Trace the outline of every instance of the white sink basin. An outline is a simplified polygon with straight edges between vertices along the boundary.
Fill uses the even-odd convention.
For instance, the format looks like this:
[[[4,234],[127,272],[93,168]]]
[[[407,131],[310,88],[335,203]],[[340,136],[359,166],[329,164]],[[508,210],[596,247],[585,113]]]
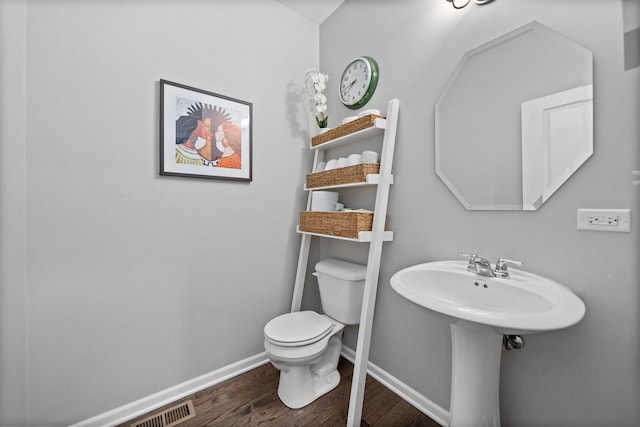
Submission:
[[[487,277],[467,272],[467,261],[439,261],[412,266],[398,272],[391,277],[391,285],[395,291],[407,299],[423,307],[448,316],[493,327],[500,334],[522,334],[548,331],[566,328],[579,322],[585,314],[585,306],[581,299],[566,287],[556,282],[534,274],[509,268],[510,278]]]
[[[451,402],[448,427],[500,427],[499,392],[500,361],[504,335],[514,335],[555,330],[569,327],[579,322],[585,316],[585,306],[582,300],[561,284],[534,274],[514,269],[509,270],[510,278],[486,277],[467,271],[467,261],[442,261],[422,264],[403,269],[392,276],[391,285],[401,296],[425,308],[447,316],[451,319],[452,364]]]

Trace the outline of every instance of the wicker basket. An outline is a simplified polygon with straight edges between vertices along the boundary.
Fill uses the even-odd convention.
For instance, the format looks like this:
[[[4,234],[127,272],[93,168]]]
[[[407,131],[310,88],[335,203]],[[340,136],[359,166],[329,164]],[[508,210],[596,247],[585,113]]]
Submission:
[[[371,231],[373,222],[373,213],[355,212],[326,212],[304,211],[300,213],[300,223],[299,227],[300,231],[351,238],[358,238],[359,231]]]
[[[352,121],[329,130],[312,138],[311,142],[311,146],[314,147],[321,144],[340,137],[365,129],[374,126],[376,118],[385,118],[382,116],[372,114],[364,116]]]
[[[311,188],[324,187],[345,184],[366,182],[366,176],[370,174],[379,174],[380,165],[372,163],[364,163],[330,170],[307,174],[306,179],[306,187]]]

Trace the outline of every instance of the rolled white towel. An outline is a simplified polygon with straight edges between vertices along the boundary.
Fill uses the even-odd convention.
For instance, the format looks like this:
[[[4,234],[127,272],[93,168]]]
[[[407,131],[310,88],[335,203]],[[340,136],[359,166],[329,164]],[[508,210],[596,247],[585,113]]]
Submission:
[[[379,163],[380,159],[380,157],[378,153],[374,151],[363,151],[361,157],[362,163]]]

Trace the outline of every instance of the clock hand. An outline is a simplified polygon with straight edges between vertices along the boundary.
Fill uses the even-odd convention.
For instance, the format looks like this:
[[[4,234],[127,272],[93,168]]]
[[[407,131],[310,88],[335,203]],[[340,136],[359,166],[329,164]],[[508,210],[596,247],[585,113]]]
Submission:
[[[343,90],[348,91],[357,81],[357,79],[355,79]]]

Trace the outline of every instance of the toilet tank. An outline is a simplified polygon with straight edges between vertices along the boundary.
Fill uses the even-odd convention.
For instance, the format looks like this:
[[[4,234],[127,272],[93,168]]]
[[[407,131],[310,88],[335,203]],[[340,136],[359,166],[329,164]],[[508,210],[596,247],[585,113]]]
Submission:
[[[318,262],[315,267],[316,270],[314,274],[317,277],[323,311],[330,317],[342,323],[349,325],[359,324],[363,297],[366,272],[366,266],[337,259],[329,258]]]

